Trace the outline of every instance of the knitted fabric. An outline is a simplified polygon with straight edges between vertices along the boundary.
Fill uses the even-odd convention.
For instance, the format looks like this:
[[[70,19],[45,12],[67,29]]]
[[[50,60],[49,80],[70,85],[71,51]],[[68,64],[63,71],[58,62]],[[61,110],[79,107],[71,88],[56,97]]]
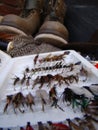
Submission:
[[[48,52],[60,51],[61,49],[54,46],[50,44],[46,43],[40,43],[36,41],[34,41],[33,37],[30,36],[26,37],[28,36],[16,36],[15,38],[14,36],[12,43],[13,41],[13,49],[8,52],[7,53],[13,57],[16,57],[26,55],[36,54]]]

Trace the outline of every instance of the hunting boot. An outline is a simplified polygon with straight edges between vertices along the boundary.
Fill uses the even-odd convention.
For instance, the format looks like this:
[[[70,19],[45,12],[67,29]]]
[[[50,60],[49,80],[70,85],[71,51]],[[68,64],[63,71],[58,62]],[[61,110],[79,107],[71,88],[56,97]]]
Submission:
[[[23,17],[18,15],[12,14],[5,15],[1,20],[0,25],[0,39],[2,39],[9,42],[12,38],[14,36],[19,35],[17,34],[26,35],[24,36],[29,35],[34,35],[38,30],[39,29],[41,20],[40,21],[41,16],[40,18],[41,14],[41,9],[43,5],[42,1],[44,0],[32,0],[31,2],[32,8],[30,7],[29,13],[27,17]],[[26,9],[27,8],[28,10],[30,3],[29,5],[29,0],[28,1]]]
[[[41,26],[38,33],[36,35],[34,39],[37,41],[44,42],[49,44],[53,44],[51,45],[62,48],[67,44],[68,38],[68,31],[66,27],[65,27],[63,23],[64,23],[64,19],[66,11],[65,4],[66,3],[62,0],[61,1],[57,0],[50,0],[48,6],[48,10],[47,8],[48,12],[47,13],[51,12],[49,13],[51,14],[48,14],[44,20],[44,22]],[[62,12],[61,10],[61,6],[63,10]]]

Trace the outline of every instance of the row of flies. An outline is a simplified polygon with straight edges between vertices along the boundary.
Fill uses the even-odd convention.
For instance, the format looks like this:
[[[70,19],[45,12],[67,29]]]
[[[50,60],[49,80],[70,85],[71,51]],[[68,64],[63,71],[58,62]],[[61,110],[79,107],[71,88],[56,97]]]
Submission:
[[[86,113],[98,115],[97,113],[98,103],[98,95],[94,94],[94,93],[89,86],[83,86],[83,88],[84,88],[90,92],[93,96],[94,98],[91,99],[89,98],[84,94],[79,94],[74,91],[70,88],[66,87],[60,95],[58,97],[57,86],[55,85],[48,91],[50,92],[46,92],[46,90],[42,89],[36,90],[36,94],[34,97],[33,94],[29,92],[28,94],[24,96],[25,95],[21,92],[17,92],[16,94],[7,95],[6,102],[6,104],[4,108],[4,114],[7,110],[8,106],[12,105],[14,109],[15,114],[17,109],[22,113],[26,112],[23,110],[21,110],[21,106],[23,106],[25,109],[25,105],[30,108],[31,111],[33,111],[33,109],[32,105],[33,105],[37,104],[35,103],[35,99],[39,97],[41,102],[41,110],[44,111],[45,111],[45,106],[48,105],[52,107],[57,108],[64,112],[65,112],[64,107],[62,108],[59,104],[59,103],[62,99],[62,103],[63,103],[67,102],[66,103],[68,106],[71,105],[73,109],[74,110],[79,107],[79,109],[80,107],[82,112],[86,112]]]
[[[15,90],[16,83],[17,84],[24,85],[24,82],[27,87],[31,85],[30,82],[31,84],[32,79],[32,75],[33,77],[37,71],[38,72],[42,70],[50,70],[52,69],[50,68],[55,69],[65,68],[70,71],[67,72],[71,73],[70,72],[74,71],[74,67],[78,65],[81,65],[81,62],[80,61],[73,64],[65,65],[62,66],[62,62],[58,62],[51,67],[42,67],[45,69],[39,68],[35,68],[31,69],[28,67],[24,69],[26,70],[24,70],[22,78],[19,78],[21,77],[15,75],[13,83],[14,89]],[[44,83],[48,83],[48,87],[49,86],[51,81],[57,81],[59,84],[60,86],[61,84],[64,80],[65,84],[69,85],[69,84],[74,82],[74,81],[78,82],[79,78],[79,75],[77,74],[73,74],[66,76],[62,76],[63,72],[65,75],[65,71],[62,72],[58,72],[60,73],[54,75],[49,73],[50,74],[45,74],[40,76],[38,75],[36,79],[33,80],[34,81],[32,85],[32,86],[33,89],[38,82],[40,84],[40,88],[42,87]],[[81,66],[80,71],[79,73],[84,75],[85,77],[85,81],[87,78],[87,71],[82,67]],[[57,70],[56,71],[57,73]]]
[[[18,82],[19,84],[19,81],[22,86],[25,82],[28,89],[28,86],[30,86],[30,80],[31,80],[33,75],[37,73],[39,75],[39,73],[40,71],[42,75],[43,72],[46,73],[44,72],[48,73],[47,72],[49,73],[55,71],[57,74],[57,70],[59,70],[59,73],[66,73],[74,71],[74,67],[78,65],[81,65],[81,62],[79,61],[75,63],[71,63],[68,65],[67,66],[64,62],[64,58],[66,58],[66,56],[70,54],[70,51],[64,51],[63,53],[58,55],[54,55],[50,54],[46,55],[46,57],[40,59],[39,56],[39,54],[35,55],[34,59],[33,60],[34,66],[36,66],[37,62],[40,62],[40,65],[44,63],[44,62],[46,63],[53,62],[53,65],[52,66],[50,65],[51,66],[47,65],[48,66],[43,65],[42,67],[36,67],[31,69],[28,67],[26,67],[23,73],[23,77],[21,79],[20,77],[15,75],[15,78],[13,78],[14,80],[13,85],[15,86]],[[48,78],[48,82],[50,80],[49,77],[50,77],[52,76],[53,79],[52,73],[51,75],[50,73],[51,76],[48,75],[50,74],[45,75],[47,76],[41,76],[41,78],[40,79],[40,83],[43,84],[44,84],[44,81]],[[78,80],[77,76],[73,76],[75,75],[67,77],[67,80],[64,82],[68,84],[66,85],[70,84],[68,82],[68,80],[74,79],[77,83],[78,81]],[[82,74],[82,73],[84,74],[86,78],[85,79],[87,78],[87,72],[84,68],[83,65],[80,69],[80,73]],[[57,75],[59,75],[57,79],[55,79],[59,81],[58,82],[60,81],[61,77],[58,73]],[[35,84],[36,84],[35,82],[39,80],[35,80],[34,83]],[[41,80],[44,77],[44,80],[43,82],[43,80]],[[37,79],[39,79],[39,77],[38,75]],[[64,71],[67,70],[68,70],[68,72]],[[60,71],[62,68],[62,72]],[[57,77],[56,75],[55,77]],[[15,87],[14,88],[15,90]]]

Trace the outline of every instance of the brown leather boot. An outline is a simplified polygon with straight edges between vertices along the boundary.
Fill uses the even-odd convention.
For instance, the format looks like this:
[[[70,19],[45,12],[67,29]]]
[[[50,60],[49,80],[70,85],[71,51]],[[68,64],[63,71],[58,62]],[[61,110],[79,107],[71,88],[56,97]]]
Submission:
[[[64,0],[48,0],[48,7],[46,13],[47,14],[49,14],[45,17],[44,22],[40,28],[38,33],[37,34],[34,39],[37,41],[44,42],[51,44],[58,47],[62,48],[66,45],[68,40],[68,36],[69,34],[67,29],[64,25],[63,22],[64,24],[64,19],[66,11],[66,6]]]
[[[28,16],[29,17],[23,18],[17,15],[11,14],[5,15],[2,20],[0,24],[0,28],[3,27],[5,28],[6,25],[7,28],[5,29],[9,29],[9,27],[11,27],[16,28],[24,32],[25,34],[30,35],[34,34],[39,27],[40,25],[40,14],[38,10],[34,9],[33,9]]]
[[[24,35],[34,35],[38,30],[40,26],[41,18],[41,10],[43,7],[43,3],[44,5],[43,1],[45,0],[33,0],[32,3],[32,8],[28,11],[30,11],[28,16],[26,17],[19,16],[14,14],[10,14],[6,15],[1,19],[0,26],[0,39],[3,39],[4,41],[8,40],[8,41],[12,39],[13,35],[14,35],[14,36],[18,34],[21,35],[19,34]]]
[[[68,31],[66,27],[58,21],[46,21],[41,27],[39,30],[39,32],[35,37],[34,39],[37,41],[43,42],[54,45],[55,46],[62,48],[67,44],[68,36]]]

